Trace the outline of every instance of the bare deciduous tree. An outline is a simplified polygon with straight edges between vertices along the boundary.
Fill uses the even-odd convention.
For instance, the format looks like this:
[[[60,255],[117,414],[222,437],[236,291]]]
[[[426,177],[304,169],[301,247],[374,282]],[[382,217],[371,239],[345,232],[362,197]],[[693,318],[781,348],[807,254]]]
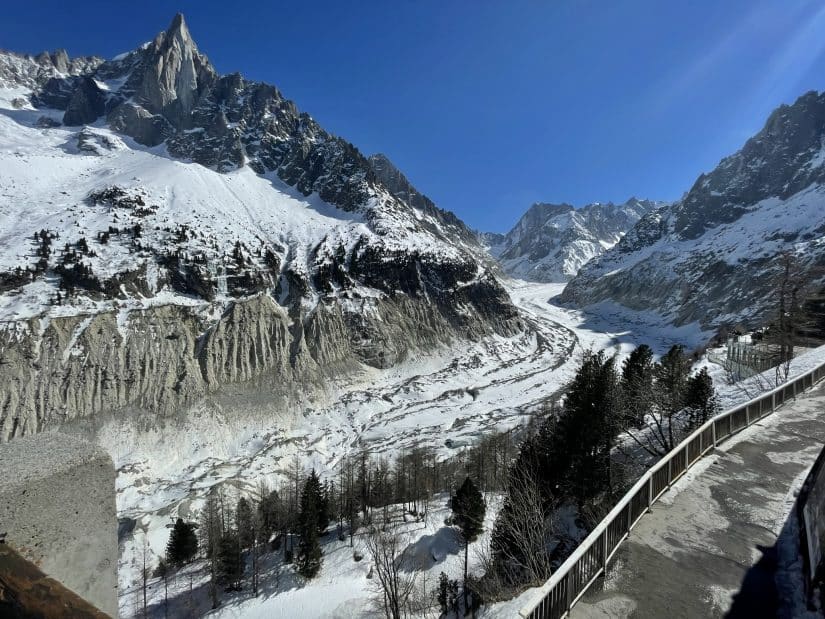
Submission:
[[[412,571],[406,571],[402,569],[402,554],[407,545],[406,538],[396,531],[382,531],[378,530],[366,537],[366,544],[373,561],[380,605],[389,619],[400,619],[407,614],[416,586],[416,573]]]
[[[532,472],[525,471],[511,477],[506,507],[500,511],[496,526],[510,543],[502,545],[494,550],[501,568],[518,572],[524,577],[517,579],[531,583],[543,582],[551,575],[551,558],[547,547],[554,537],[554,528],[551,520],[546,517],[541,490]]]

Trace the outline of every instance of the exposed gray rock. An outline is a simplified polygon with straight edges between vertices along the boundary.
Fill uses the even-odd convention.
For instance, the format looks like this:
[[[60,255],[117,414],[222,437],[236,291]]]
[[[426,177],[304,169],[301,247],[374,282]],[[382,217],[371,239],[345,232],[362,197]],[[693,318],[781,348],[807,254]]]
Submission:
[[[51,54],[44,52],[36,56],[0,50],[0,86],[20,87],[21,86],[33,89],[41,88],[53,77],[63,78],[91,74],[104,60],[96,57],[80,57],[70,60],[65,50],[58,50]]]
[[[150,111],[162,114],[178,129],[191,127],[191,114],[201,95],[205,91],[215,82],[217,75],[209,62],[198,50],[189,32],[182,15],[177,13],[168,29],[156,37],[149,47],[144,50],[141,66],[131,74],[129,87],[135,87],[135,99]]]
[[[106,97],[103,92],[90,77],[83,77],[79,79],[68,102],[67,108],[63,118],[63,124],[73,126],[92,123],[104,114]]]
[[[337,303],[323,303],[305,315],[296,308],[292,317],[267,294],[230,304],[216,323],[204,317],[210,313],[179,306],[166,306],[130,313],[127,325],[119,327],[116,315],[111,313],[51,319],[43,330],[36,318],[13,330],[0,330],[0,441],[45,430],[68,421],[104,415],[146,413],[156,420],[172,417],[209,398],[216,397],[230,385],[264,385],[274,408],[299,392],[323,392],[328,377],[340,378],[362,364],[385,368],[404,359],[410,350],[431,348],[457,337],[475,339],[494,332],[513,333],[520,327],[516,313],[497,313],[495,308],[507,302],[500,289],[492,280],[486,297],[478,289],[470,288],[460,295],[445,295],[434,305],[424,297],[399,294],[379,300],[353,298],[348,311]],[[486,315],[468,310],[486,305]]]
[[[130,102],[126,102],[114,108],[107,118],[111,128],[135,139],[138,143],[150,146],[156,146],[174,134],[174,129],[166,118],[159,114],[153,114],[144,108]]]

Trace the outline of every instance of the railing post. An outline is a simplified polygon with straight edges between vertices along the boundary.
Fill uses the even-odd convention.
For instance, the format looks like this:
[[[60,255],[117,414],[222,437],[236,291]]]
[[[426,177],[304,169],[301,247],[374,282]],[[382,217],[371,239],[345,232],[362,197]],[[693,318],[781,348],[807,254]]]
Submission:
[[[648,491],[647,510],[648,514],[652,509],[653,497],[653,475],[651,474],[649,478],[648,485]]]
[[[711,424],[712,432],[712,444],[714,448],[715,448],[717,444],[716,431],[716,422],[714,419]]]
[[[750,405],[746,405],[745,407],[746,417],[746,427],[750,426]]]
[[[606,579],[607,565],[608,557],[607,542],[607,538],[608,528],[607,526],[602,534],[602,558],[603,574]]]
[[[672,483],[672,456],[668,461],[668,480],[667,487],[670,488]]]

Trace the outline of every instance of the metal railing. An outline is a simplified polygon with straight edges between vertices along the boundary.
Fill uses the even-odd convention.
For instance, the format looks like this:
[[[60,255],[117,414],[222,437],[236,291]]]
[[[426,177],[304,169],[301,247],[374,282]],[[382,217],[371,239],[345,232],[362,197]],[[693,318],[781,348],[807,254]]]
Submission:
[[[616,505],[551,576],[547,582],[536,590],[531,601],[520,610],[520,615],[528,619],[563,619],[596,579],[605,572],[608,563],[632,529],[657,499],[669,489],[672,484],[712,449],[735,434],[771,413],[784,403],[813,386],[825,377],[825,363],[814,369],[744,404],[716,415],[686,437],[682,442],[646,471]]]

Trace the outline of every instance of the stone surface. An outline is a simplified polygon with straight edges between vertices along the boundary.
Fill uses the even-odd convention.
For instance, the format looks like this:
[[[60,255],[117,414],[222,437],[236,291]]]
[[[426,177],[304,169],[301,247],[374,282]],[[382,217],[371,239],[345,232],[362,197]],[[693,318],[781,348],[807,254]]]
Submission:
[[[7,544],[1,544],[0,549],[0,616],[17,619],[105,619],[110,616],[98,610],[54,579],[47,576],[30,562],[26,560]]]
[[[63,118],[63,123],[70,126],[87,124],[92,123],[105,112],[105,95],[90,77],[82,77],[75,88]]]
[[[113,616],[117,616],[117,521],[115,501],[115,471],[110,457],[99,447],[76,438],[53,433],[45,433],[0,445],[0,470],[4,471],[0,484],[0,529],[6,533],[6,543],[46,573],[103,611]]]

